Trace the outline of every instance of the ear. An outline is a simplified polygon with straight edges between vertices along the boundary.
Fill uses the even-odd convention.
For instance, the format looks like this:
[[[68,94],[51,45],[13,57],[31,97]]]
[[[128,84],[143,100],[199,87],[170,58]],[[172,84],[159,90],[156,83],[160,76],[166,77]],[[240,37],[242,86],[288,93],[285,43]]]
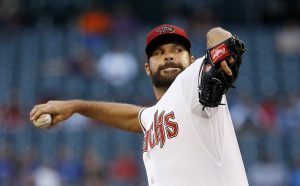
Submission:
[[[191,62],[191,64],[195,61],[195,57],[193,56],[191,56],[190,64]]]
[[[148,76],[150,76],[150,66],[149,62],[146,62],[144,66],[145,68],[145,70]]]

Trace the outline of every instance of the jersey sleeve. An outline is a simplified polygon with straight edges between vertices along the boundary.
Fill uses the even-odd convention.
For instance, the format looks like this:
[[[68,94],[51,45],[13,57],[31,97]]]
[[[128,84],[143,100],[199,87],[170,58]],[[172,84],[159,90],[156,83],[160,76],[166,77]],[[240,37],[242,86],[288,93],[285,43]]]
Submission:
[[[199,102],[198,91],[198,87],[201,79],[200,74],[201,76],[201,71],[200,73],[202,63],[204,59],[204,56],[198,59],[185,70],[180,74],[179,82],[182,98],[186,104],[187,107],[193,112],[198,115],[200,115],[203,117],[209,118],[213,116],[217,111],[219,107],[211,108],[205,108],[203,111],[203,105]],[[225,96],[223,96],[222,104],[226,102]]]
[[[198,81],[200,81],[200,76],[199,78],[201,65],[202,64],[204,57],[198,59],[180,74],[180,84],[179,82],[181,93],[182,93],[182,97],[185,102],[190,109],[191,107],[191,109],[200,104],[198,100]]]
[[[147,108],[145,107],[143,108],[139,111],[138,118],[139,123],[144,133],[145,133],[146,129],[146,128],[143,123],[142,118],[142,116],[141,118],[143,111]]]

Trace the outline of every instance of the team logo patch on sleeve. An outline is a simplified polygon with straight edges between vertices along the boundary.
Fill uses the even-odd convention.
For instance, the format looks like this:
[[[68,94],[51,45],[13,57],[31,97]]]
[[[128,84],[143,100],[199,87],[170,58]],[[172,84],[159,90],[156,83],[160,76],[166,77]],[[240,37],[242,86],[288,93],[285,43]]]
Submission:
[[[212,65],[210,64],[206,64],[204,67],[204,71],[207,72],[211,69]]]

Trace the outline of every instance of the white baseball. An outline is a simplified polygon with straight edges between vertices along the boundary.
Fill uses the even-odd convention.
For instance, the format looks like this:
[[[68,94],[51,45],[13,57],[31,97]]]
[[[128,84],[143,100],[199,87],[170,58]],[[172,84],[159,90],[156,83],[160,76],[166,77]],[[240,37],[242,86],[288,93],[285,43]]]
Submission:
[[[33,123],[36,127],[41,128],[46,128],[50,126],[52,122],[52,116],[49,114],[43,114],[37,119],[33,120]]]

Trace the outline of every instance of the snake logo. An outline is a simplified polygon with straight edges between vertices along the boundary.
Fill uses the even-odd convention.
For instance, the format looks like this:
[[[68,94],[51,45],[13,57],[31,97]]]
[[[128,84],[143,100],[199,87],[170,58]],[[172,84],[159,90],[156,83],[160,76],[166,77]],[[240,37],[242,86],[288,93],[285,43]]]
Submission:
[[[159,28],[155,31],[158,32],[161,34],[168,33],[174,33],[175,32],[175,28],[168,26],[163,26]]]

